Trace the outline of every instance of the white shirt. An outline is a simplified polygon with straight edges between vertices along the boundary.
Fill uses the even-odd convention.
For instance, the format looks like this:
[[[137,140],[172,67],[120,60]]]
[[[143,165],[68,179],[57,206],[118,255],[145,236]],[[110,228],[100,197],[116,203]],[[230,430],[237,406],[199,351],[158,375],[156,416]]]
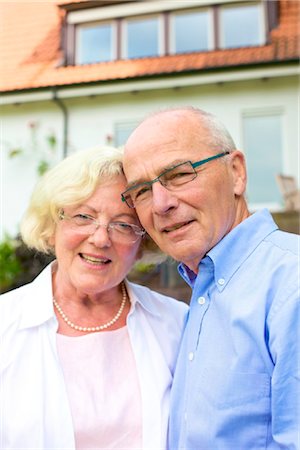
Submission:
[[[48,266],[32,283],[2,295],[0,299],[0,449],[30,449],[75,450],[74,432],[71,412],[62,369],[57,352],[56,335],[58,324],[53,308],[52,297],[51,266]],[[142,399],[143,433],[143,450],[152,450],[165,449],[168,422],[170,389],[176,360],[187,310],[187,306],[183,303],[154,292],[144,287],[126,281],[127,290],[132,304],[127,319],[127,326],[136,364]]]

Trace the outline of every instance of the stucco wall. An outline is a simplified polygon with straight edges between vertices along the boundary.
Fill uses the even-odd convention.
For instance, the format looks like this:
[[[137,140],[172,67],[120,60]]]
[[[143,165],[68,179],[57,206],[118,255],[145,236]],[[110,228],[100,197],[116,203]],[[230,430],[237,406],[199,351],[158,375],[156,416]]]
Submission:
[[[238,147],[243,149],[242,117],[244,113],[266,111],[270,111],[280,108],[283,115],[283,172],[297,177],[299,142],[297,98],[299,94],[297,77],[291,77],[261,80],[233,82],[172,89],[155,90],[144,92],[134,92],[68,99],[63,100],[69,112],[69,126],[68,147],[70,152],[96,145],[106,144],[109,136],[113,138],[116,123],[134,123],[139,121],[147,114],[158,109],[183,105],[191,105],[205,109],[217,115],[229,129]],[[39,152],[28,152],[26,157],[20,156],[13,159],[8,159],[8,150],[13,147],[29,148],[31,144],[30,128],[28,124],[32,122],[38,124],[36,135],[37,149],[46,145],[46,137],[51,133],[57,137],[57,147],[55,155],[52,159],[53,163],[61,158],[63,153],[63,119],[61,110],[51,101],[2,106],[1,165],[1,202],[1,234],[6,231],[12,234],[17,232],[19,222],[28,201],[30,193],[37,178],[36,167]],[[115,144],[112,138],[111,145]]]

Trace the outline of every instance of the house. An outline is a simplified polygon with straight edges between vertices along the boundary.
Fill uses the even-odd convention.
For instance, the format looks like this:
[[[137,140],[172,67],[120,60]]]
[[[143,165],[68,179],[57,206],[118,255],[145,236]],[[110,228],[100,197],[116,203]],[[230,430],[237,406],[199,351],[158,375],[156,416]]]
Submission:
[[[282,210],[282,197],[276,184],[276,175],[281,172],[297,178],[299,153],[299,114],[297,100],[299,96],[299,34],[300,2],[293,0],[266,1],[262,0],[107,0],[103,1],[55,0],[29,2],[23,0],[18,2],[1,2],[0,85],[1,96],[2,232],[16,233],[20,219],[28,201],[33,186],[38,176],[37,172],[72,152],[99,144],[121,145],[138,122],[147,114],[158,109],[183,105],[193,105],[207,110],[217,115],[229,129],[238,147],[245,152],[248,164],[249,180],[248,198],[252,209],[267,207],[274,211]]]

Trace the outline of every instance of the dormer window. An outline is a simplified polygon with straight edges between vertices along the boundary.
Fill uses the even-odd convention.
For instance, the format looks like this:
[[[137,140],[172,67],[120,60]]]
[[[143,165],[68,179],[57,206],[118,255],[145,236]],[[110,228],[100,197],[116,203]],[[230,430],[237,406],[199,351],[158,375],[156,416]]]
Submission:
[[[179,0],[175,2],[168,0],[152,0],[150,1],[104,3],[100,6],[76,10],[71,10],[67,13],[66,20],[67,37],[65,46],[66,64],[87,64],[124,59],[131,59],[216,50],[265,45],[268,39],[268,33],[272,27],[276,26],[276,2],[252,1],[239,3],[226,0],[217,1],[213,4],[205,0]]]

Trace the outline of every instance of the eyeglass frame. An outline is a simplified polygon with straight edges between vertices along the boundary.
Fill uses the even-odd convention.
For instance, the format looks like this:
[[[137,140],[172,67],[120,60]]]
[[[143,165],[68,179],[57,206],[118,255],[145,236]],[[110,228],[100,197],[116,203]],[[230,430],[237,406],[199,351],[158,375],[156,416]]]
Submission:
[[[189,163],[193,169],[194,169],[208,162],[230,154],[230,153],[231,152],[228,151],[220,153],[205,159],[197,161],[193,163],[190,160],[182,162],[170,168],[163,171],[159,176],[154,179],[149,181],[145,181],[134,185],[125,190],[121,195],[122,202],[126,203],[128,207],[132,208],[136,208],[132,202],[132,205],[128,203],[126,198],[125,197],[126,194],[132,190],[135,189],[140,186],[146,185],[151,187],[155,182],[160,182],[160,184],[169,190],[166,186],[162,183],[161,178],[163,176],[167,173],[173,170],[182,165]],[[188,183],[197,177],[197,172],[194,170],[195,177],[185,183],[182,183],[182,185]]]
[[[136,237],[134,241],[127,242],[130,243],[135,243],[138,241],[139,237],[143,238],[147,232],[142,228],[137,225],[125,222],[110,222],[107,224],[102,223],[95,218],[91,217],[87,214],[76,214],[78,215],[85,216],[92,222],[89,225],[95,224],[97,226],[93,232],[80,232],[84,235],[92,236],[100,227],[104,227],[106,229],[110,239],[111,239],[111,235],[109,234],[110,230],[115,229],[115,226],[120,224],[124,225],[128,225],[133,231]],[[70,220],[75,219],[76,215],[74,217],[68,215],[62,210],[58,214],[59,220]],[[78,232],[80,228],[84,227],[84,225],[77,225],[75,222],[75,227],[77,227]],[[121,237],[126,235],[120,232]]]

